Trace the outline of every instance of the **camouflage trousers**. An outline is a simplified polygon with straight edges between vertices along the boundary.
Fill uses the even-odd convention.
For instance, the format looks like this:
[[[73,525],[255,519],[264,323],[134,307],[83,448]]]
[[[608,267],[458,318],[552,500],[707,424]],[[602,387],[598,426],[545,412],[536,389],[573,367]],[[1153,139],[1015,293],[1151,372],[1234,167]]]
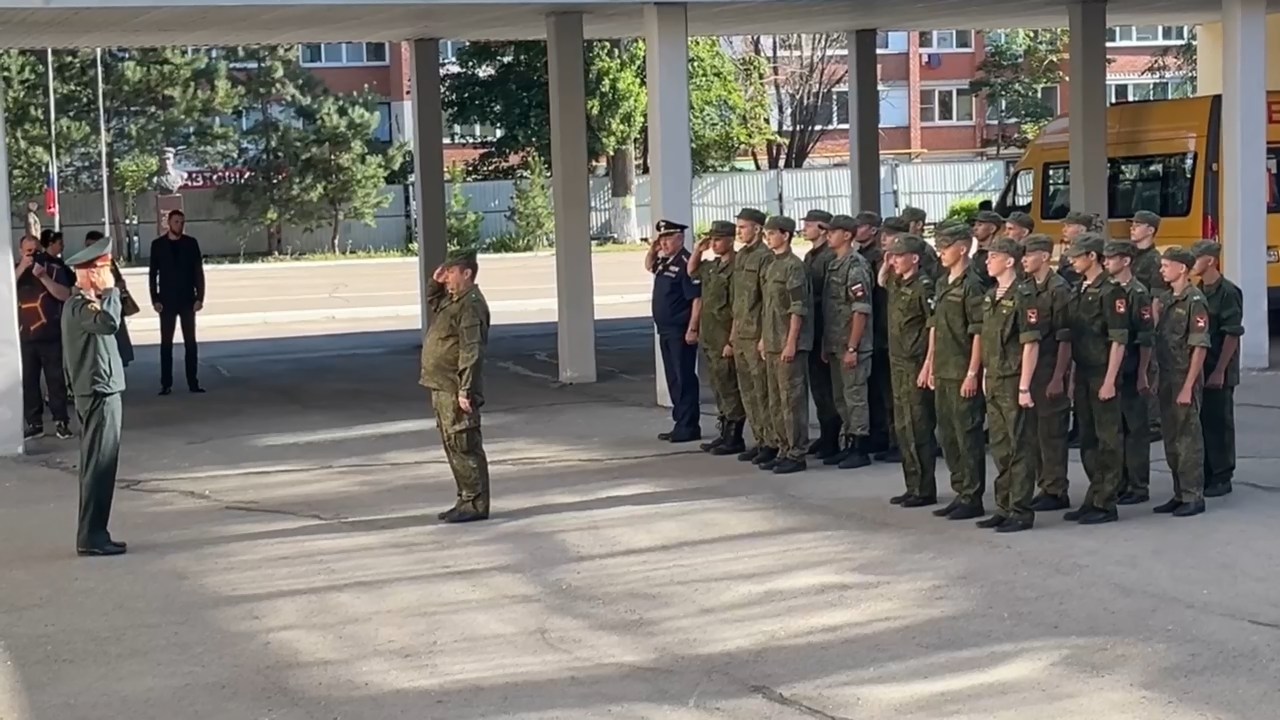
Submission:
[[[853,370],[845,368],[842,356],[833,352],[828,358],[829,367],[828,372],[829,381],[842,425],[841,434],[848,437],[867,437],[870,433],[870,414],[868,390],[868,380],[871,374],[873,361],[871,353],[861,353]]]
[[[722,357],[723,345],[713,347],[704,344],[701,348],[708,378],[716,402],[718,415],[732,422],[743,420],[746,416],[743,399],[740,394],[734,357]]]
[[[945,460],[950,471],[951,486],[957,500],[963,503],[981,503],[986,490],[986,459],[983,433],[985,404],[981,391],[971,398],[964,398],[961,394],[962,380],[935,378],[935,397],[939,436]]]
[[[755,340],[739,339],[734,348],[734,362],[740,395],[756,445],[776,448],[778,443],[769,412],[766,363],[757,350]]]
[[[459,505],[471,504],[477,512],[487,513],[489,509],[489,470],[482,439],[480,409],[474,406],[471,413],[463,413],[454,393],[431,390],[432,404],[445,453],[454,477],[457,489],[457,501]]]
[[[1234,407],[1234,387],[1224,387],[1215,389],[1204,388],[1201,401],[1201,424],[1204,429],[1205,461],[1205,483],[1209,486],[1230,483],[1233,478],[1236,462]]]
[[[996,513],[1004,517],[1029,522],[1034,520],[1034,512],[1029,507],[1034,495],[1040,451],[1037,447],[1037,433],[1038,417],[1034,409],[1022,408],[1018,401],[1019,376],[999,378],[987,377],[986,408],[990,439],[990,450],[997,472],[994,482]]]
[[[808,364],[809,387],[818,421],[825,434],[826,428],[839,425],[843,416],[840,410],[840,401],[837,390],[834,385],[835,379],[833,373],[822,359],[820,350],[816,349],[809,353]]]
[[[905,489],[908,494],[933,499],[937,494],[936,481],[935,432],[936,428],[935,395],[933,391],[918,386],[916,381],[925,359],[890,358],[890,375],[892,392],[894,429],[901,454]]]
[[[774,430],[778,439],[778,457],[804,461],[809,442],[808,431],[809,421],[808,382],[808,352],[802,350],[797,352],[792,362],[785,362],[779,353],[766,353],[768,400],[768,412],[774,423]]]
[[[1069,455],[1068,440],[1071,406],[1064,383],[1063,393],[1051,399],[1047,393],[1050,376],[1036,377],[1032,384],[1032,397],[1035,404],[1036,426],[1035,439],[1038,447],[1037,484],[1042,492],[1048,495],[1065,496],[1068,492],[1069,484],[1067,472]]]
[[[1184,503],[1202,501],[1205,480],[1204,461],[1204,439],[1201,421],[1202,381],[1198,379],[1193,389],[1190,405],[1179,405],[1176,400],[1186,376],[1184,371],[1171,371],[1164,368],[1158,393],[1162,414],[1162,429],[1166,458],[1173,476],[1174,497]]]
[[[1077,366],[1074,401],[1079,423],[1080,457],[1090,484],[1082,504],[1108,511],[1114,510],[1123,471],[1123,446],[1121,402],[1118,395],[1106,401],[1099,400],[1098,393],[1105,378],[1105,369],[1081,368]]]
[[[1122,377],[1119,382],[1118,390],[1122,420],[1123,441],[1122,446],[1124,461],[1119,494],[1131,493],[1139,495],[1149,495],[1150,473],[1151,419],[1148,407],[1153,398],[1138,391],[1136,377]]]

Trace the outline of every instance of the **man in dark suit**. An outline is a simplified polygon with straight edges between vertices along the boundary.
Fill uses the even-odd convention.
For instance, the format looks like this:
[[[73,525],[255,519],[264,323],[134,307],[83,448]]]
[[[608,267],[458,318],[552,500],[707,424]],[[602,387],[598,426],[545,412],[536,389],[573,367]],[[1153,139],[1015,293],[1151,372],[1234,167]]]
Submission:
[[[168,232],[152,242],[150,252],[149,284],[153,306],[160,318],[161,342],[161,396],[172,393],[173,340],[176,326],[180,321],[183,335],[186,378],[189,390],[194,393],[205,392],[198,382],[198,353],[195,326],[195,315],[202,309],[205,292],[202,254],[196,239],[184,233],[185,217],[181,210],[173,210],[167,217]]]

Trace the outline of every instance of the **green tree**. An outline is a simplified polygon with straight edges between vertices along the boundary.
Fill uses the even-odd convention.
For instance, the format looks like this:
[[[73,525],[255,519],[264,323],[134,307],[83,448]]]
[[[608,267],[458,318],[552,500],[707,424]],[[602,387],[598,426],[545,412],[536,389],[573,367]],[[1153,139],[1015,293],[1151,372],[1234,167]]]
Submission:
[[[616,239],[620,242],[637,242],[640,236],[634,199],[636,176],[636,144],[644,130],[647,94],[644,85],[644,45],[635,40],[614,40],[592,44],[588,61],[587,86],[594,89],[586,99],[589,133],[598,136],[601,150],[608,158],[611,195],[610,220]]]
[[[302,145],[306,149],[299,154],[289,172],[293,176],[290,215],[309,231],[328,225],[331,230],[329,245],[332,252],[342,252],[341,231],[343,222],[349,219],[373,225],[377,211],[389,205],[392,196],[386,191],[386,177],[400,165],[404,147],[397,147],[386,153],[374,146],[374,133],[378,125],[377,98],[371,95],[346,96],[324,93],[313,97],[298,97],[291,108],[303,127]]]
[[[768,105],[761,101],[765,95],[764,84],[766,65],[760,57],[749,55],[736,59],[729,55],[719,38],[692,38],[689,43],[690,122],[693,163],[698,172],[729,170],[743,149],[755,150],[777,137],[769,126]]]
[[[516,182],[510,208],[506,216],[512,227],[512,237],[507,251],[528,251],[551,245],[555,236],[554,217],[545,166],[537,154],[531,154],[525,164],[527,177]]]
[[[284,225],[293,218],[293,209],[302,190],[298,184],[299,175],[291,171],[308,151],[307,133],[301,128],[292,108],[326,92],[315,76],[301,67],[298,47],[293,45],[228,48],[225,57],[239,69],[233,78],[241,94],[241,102],[234,121],[243,128],[239,138],[239,152],[234,164],[249,171],[243,182],[223,186],[218,191],[237,207],[239,222],[247,233],[264,232],[267,252],[281,252]]]
[[[846,35],[842,33],[817,33],[764,36],[746,36],[744,49],[766,73],[772,97],[774,132],[765,143],[765,163],[756,160],[757,167],[782,168],[802,168],[822,139],[835,124],[835,89],[845,84],[848,72],[846,53]]]
[[[7,148],[10,168],[10,193],[14,208],[22,208],[29,200],[42,200],[49,166],[50,146],[48,119],[48,94],[46,53],[41,51],[12,50],[0,52],[0,82],[3,82]],[[86,186],[84,177],[74,170],[73,160],[91,148],[96,149],[96,122],[91,129],[84,118],[57,108],[56,125],[59,159],[60,187],[63,192],[74,191],[96,186],[96,175],[87,179],[92,183]],[[76,53],[54,51],[55,98],[59,99],[75,91],[66,81],[76,61]]]
[[[1008,147],[1025,148],[1047,122],[1053,119],[1055,110],[1043,101],[1042,88],[1059,84],[1064,78],[1062,66],[1066,59],[1067,35],[1066,30],[1050,29],[1026,30],[1011,29],[987,33],[985,58],[977,67],[978,75],[969,85],[974,95],[981,98],[989,110],[986,118],[995,120],[995,135],[987,141],[999,152]]]
[[[447,241],[449,249],[479,249],[482,243],[481,236],[482,213],[470,210],[470,202],[463,189],[466,178],[464,169],[461,165],[454,163],[449,166],[447,173],[450,190],[449,206],[446,211],[446,225]]]

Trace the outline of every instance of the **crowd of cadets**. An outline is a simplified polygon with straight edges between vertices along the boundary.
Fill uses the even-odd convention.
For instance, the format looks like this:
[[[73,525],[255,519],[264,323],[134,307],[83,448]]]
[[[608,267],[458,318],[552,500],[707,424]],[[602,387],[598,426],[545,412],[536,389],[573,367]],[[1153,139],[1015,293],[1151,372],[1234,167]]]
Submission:
[[[1229,494],[1235,462],[1233,392],[1239,378],[1237,350],[1242,332],[1242,292],[1220,270],[1220,246],[1211,240],[1159,252],[1154,245],[1161,218],[1144,210],[1131,219],[1129,240],[1110,240],[1098,216],[1071,213],[1059,241],[1037,233],[1031,216],[981,211],[973,222],[947,221],[935,228],[935,249],[922,238],[926,212],[912,207],[884,221],[873,211],[844,216],[813,209],[800,222],[746,207],[733,222],[717,221],[691,254],[680,247],[685,226],[665,221],[658,234],[672,241],[671,252],[651,251],[647,265],[693,309],[667,322],[677,340],[664,343],[669,383],[689,385],[693,358],[675,359],[681,343],[700,346],[718,408],[720,433],[700,448],[782,474],[804,471],[810,455],[825,464],[853,470],[877,461],[901,463],[906,490],[889,502],[907,508],[937,505],[936,458],[942,456],[950,473],[952,500],[933,514],[1008,533],[1032,528],[1036,512],[1067,510],[1064,519],[1088,525],[1118,520],[1117,506],[1149,502],[1150,442],[1162,436],[1173,479],[1173,497],[1153,510],[1180,518],[1204,512],[1205,498]],[[1074,510],[1068,494],[1068,447],[1078,446],[1089,486]],[[678,442],[701,437],[688,407],[673,413],[678,425],[660,438]],[[995,512],[986,513],[987,451],[995,461]],[[813,399],[821,435],[809,442],[809,397]],[[802,260],[791,251],[798,233],[812,245]],[[666,314],[655,292],[655,316],[661,336]]]

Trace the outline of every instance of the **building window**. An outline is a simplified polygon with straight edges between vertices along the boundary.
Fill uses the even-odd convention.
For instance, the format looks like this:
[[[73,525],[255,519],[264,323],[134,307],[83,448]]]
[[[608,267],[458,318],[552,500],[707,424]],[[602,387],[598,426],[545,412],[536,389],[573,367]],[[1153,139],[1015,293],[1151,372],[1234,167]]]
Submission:
[[[951,123],[972,123],[974,119],[973,110],[973,96],[969,87],[959,88],[923,88],[920,92],[920,118],[922,123],[946,124]]]
[[[1189,25],[1128,25],[1126,26],[1112,26],[1107,28],[1106,35],[1107,43],[1113,45],[1136,45],[1175,44],[1184,42],[1195,36]]]
[[[1108,102],[1112,104],[1139,101],[1192,97],[1195,92],[1194,82],[1187,78],[1162,79],[1113,82],[1108,83]]]
[[[932,31],[920,31],[919,36],[919,42],[920,48],[932,51],[968,51],[973,49],[973,33],[969,30],[936,30]]]
[[[378,124],[374,131],[374,140],[388,144],[392,142],[392,128],[391,124],[392,118],[391,104],[388,102],[382,102],[377,104],[378,120]]]
[[[909,34],[905,31],[877,31],[876,36],[876,43],[877,51],[883,53],[902,53],[907,52]]]
[[[467,45],[467,41],[455,40],[441,40],[439,43],[439,59],[441,63],[451,63],[456,62],[457,54]]]
[[[501,137],[503,134],[502,130],[487,124],[455,124],[445,113],[443,120],[444,137],[443,142],[447,144],[462,144],[480,142]]]
[[[1040,101],[1052,117],[1056,117],[1060,111],[1060,94],[1058,85],[1040,87]],[[1001,122],[1016,122],[1020,120],[1002,112],[1007,105],[1003,99],[998,102],[988,102],[986,109],[986,121],[993,124]]]
[[[1187,217],[1190,213],[1195,175],[1196,153],[1180,153],[1108,158],[1108,214],[1111,219],[1131,218],[1138,210],[1149,210],[1163,217]],[[1070,172],[1068,163],[1063,162],[1045,165],[1042,203],[1044,219],[1061,220],[1070,210]]]
[[[301,46],[301,61],[304,66],[375,66],[388,64],[388,48],[387,43],[359,42],[306,44]]]

